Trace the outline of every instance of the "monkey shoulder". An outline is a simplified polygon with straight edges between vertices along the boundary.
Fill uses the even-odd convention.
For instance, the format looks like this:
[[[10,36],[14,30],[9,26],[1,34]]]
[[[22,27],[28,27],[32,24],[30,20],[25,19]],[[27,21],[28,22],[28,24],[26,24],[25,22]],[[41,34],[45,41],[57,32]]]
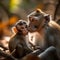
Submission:
[[[50,27],[56,30],[60,31],[60,25],[54,21],[52,19],[48,24]]]
[[[46,34],[45,39],[46,40],[49,46],[51,46],[51,45],[56,47],[59,58],[60,56],[60,24],[59,26],[56,22],[52,21],[49,23],[52,25],[48,26],[47,30],[46,28],[46,32],[45,36]]]
[[[47,27],[45,31],[45,36],[46,34],[45,39],[47,41],[48,45],[52,45],[57,46],[55,45],[60,44],[58,42],[60,38],[60,33],[59,26],[57,29],[57,25],[56,27],[55,23],[50,22],[52,23],[52,25]],[[53,22],[54,22],[54,21],[53,20]]]

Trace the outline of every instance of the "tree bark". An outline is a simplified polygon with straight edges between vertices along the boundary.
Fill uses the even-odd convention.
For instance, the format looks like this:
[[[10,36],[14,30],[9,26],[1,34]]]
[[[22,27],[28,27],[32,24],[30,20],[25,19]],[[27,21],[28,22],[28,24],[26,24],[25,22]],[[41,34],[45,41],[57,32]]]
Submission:
[[[52,19],[54,20],[54,16],[57,4],[58,4],[58,0],[44,0],[44,9],[43,10],[47,13],[51,15],[52,15]]]

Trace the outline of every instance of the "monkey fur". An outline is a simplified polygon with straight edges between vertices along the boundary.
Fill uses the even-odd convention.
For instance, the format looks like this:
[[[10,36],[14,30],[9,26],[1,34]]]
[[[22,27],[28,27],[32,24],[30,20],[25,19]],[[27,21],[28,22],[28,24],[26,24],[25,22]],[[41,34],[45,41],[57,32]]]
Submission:
[[[29,38],[30,46],[29,47],[33,50],[40,48],[42,50],[44,50],[50,46],[52,46],[56,47],[57,51],[57,55],[58,55],[60,59],[60,25],[56,23],[56,22],[52,20],[51,15],[44,13],[42,10],[38,9],[35,11],[34,11],[28,15],[28,19],[29,31]],[[32,39],[32,37],[33,37],[33,38]]]
[[[20,20],[15,24],[14,29],[15,30],[14,34],[11,38],[9,42],[9,50],[12,55],[17,58],[21,58],[27,54],[31,52],[31,51],[28,47],[26,43],[26,36],[28,33],[27,25],[26,21]]]

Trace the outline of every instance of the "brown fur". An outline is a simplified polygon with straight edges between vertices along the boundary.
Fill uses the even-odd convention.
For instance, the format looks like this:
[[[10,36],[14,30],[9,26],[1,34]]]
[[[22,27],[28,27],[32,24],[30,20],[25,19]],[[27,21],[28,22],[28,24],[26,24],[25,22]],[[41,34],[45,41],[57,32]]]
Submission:
[[[35,37],[36,38],[31,41],[31,36],[29,41],[31,41],[33,45],[35,45],[35,48],[38,49],[38,47],[41,48],[42,50],[45,50],[45,49],[50,46],[55,46],[57,50],[58,56],[60,57],[60,25],[58,24],[55,21],[52,20],[51,16],[49,14],[47,14],[42,11],[39,9],[33,12],[31,14],[28,15],[28,19],[29,19],[29,27],[30,29],[29,29],[30,33],[29,33],[29,37],[31,35],[33,36],[33,39]],[[34,46],[31,45],[33,48]],[[38,18],[38,19],[35,19],[35,18]],[[33,41],[35,42],[33,43]],[[34,22],[32,23],[32,22]],[[37,35],[37,34],[39,34]],[[38,36],[38,35],[40,35]],[[35,21],[36,21],[36,22]],[[37,33],[36,33],[37,32]],[[31,49],[32,49],[32,48]]]

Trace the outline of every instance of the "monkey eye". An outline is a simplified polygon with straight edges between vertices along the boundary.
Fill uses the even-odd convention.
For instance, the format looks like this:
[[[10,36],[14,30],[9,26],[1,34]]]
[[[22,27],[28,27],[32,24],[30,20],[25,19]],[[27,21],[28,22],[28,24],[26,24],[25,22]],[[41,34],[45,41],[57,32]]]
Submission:
[[[38,26],[33,26],[36,28],[38,28]]]
[[[22,21],[21,23],[20,21],[19,25],[23,25]]]
[[[34,22],[35,20],[36,19],[32,18],[31,21]]]
[[[23,24],[26,24],[26,22],[23,22]]]

